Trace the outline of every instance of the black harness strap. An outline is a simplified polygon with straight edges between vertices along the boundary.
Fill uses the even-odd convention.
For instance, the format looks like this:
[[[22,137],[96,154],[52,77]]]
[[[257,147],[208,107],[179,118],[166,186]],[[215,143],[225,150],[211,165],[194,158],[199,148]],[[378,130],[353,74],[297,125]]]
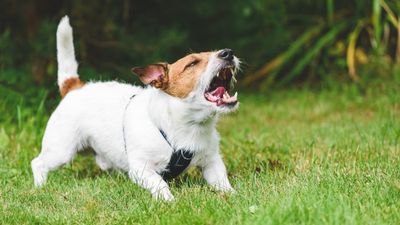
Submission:
[[[163,178],[165,180],[169,180],[174,178],[180,175],[189,165],[193,157],[193,152],[190,151],[185,149],[180,149],[176,150],[174,149],[169,162],[165,170],[160,174]],[[173,148],[169,141],[165,133],[161,129],[160,131],[161,135],[162,135],[169,145]]]
[[[190,151],[185,149],[181,149],[175,150],[169,141],[165,132],[160,129],[159,128],[160,133],[168,144],[174,150],[172,154],[169,162],[165,170],[162,172],[160,174],[164,180],[169,180],[174,178],[180,175],[189,165],[193,157],[193,152]],[[135,96],[136,95],[132,95],[129,100],[129,101],[125,107],[124,113],[123,116],[123,121],[122,128],[124,145],[125,153],[127,154],[126,138],[125,133],[125,113],[131,101]]]

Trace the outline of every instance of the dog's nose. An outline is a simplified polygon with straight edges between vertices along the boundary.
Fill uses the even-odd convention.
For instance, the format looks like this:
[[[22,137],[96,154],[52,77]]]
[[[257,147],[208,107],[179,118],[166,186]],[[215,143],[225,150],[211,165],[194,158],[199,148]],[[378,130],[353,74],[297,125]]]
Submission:
[[[221,51],[218,53],[218,57],[225,60],[232,61],[233,59],[233,50],[229,49],[226,48],[226,49],[219,50]]]

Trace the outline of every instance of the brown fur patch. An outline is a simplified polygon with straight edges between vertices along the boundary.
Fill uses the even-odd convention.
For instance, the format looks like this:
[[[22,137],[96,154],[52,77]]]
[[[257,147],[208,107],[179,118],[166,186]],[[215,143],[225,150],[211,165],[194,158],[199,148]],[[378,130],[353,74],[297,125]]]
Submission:
[[[178,60],[174,63],[168,66],[168,79],[165,80],[168,82],[163,88],[165,92],[169,94],[180,98],[184,98],[188,96],[191,91],[196,87],[196,85],[200,79],[201,74],[204,72],[208,64],[209,57],[212,52],[206,52],[202,53],[191,54],[186,56]],[[194,66],[189,66],[192,62],[197,62]]]
[[[65,97],[70,91],[81,88],[83,85],[84,87],[84,82],[83,82],[77,77],[73,77],[65,80],[60,88],[60,93],[62,97]]]
[[[178,60],[174,64],[161,63],[151,64],[144,67],[136,67],[132,68],[132,72],[138,75],[141,81],[145,84],[150,84],[155,87],[163,90],[170,95],[181,98],[187,97],[194,89],[200,78],[201,74],[206,70],[211,52],[190,54]]]

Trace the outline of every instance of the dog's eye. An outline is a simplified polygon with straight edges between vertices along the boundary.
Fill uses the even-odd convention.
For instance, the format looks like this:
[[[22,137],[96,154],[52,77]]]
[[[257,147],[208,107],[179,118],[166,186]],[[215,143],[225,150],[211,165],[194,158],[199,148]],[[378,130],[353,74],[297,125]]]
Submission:
[[[199,63],[199,60],[195,60],[185,66],[185,69],[189,67],[192,67]]]

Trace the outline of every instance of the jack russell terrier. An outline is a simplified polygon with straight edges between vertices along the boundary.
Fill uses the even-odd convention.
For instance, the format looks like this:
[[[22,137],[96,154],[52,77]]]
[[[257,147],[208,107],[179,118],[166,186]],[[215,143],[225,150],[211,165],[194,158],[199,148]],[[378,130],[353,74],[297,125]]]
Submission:
[[[220,114],[234,111],[238,108],[237,93],[231,97],[229,93],[236,81],[235,76],[239,68],[240,62],[231,49],[190,54],[172,64],[162,63],[152,64],[145,67],[135,67],[131,71],[138,75],[141,81],[149,87],[144,88],[116,82],[97,82],[85,83],[80,80],[77,71],[78,65],[75,58],[72,29],[69,23],[69,19],[66,15],[58,24],[57,37],[58,82],[62,100],[49,119],[43,139],[41,153],[31,163],[35,186],[39,187],[46,183],[48,173],[71,161],[78,151],[90,147],[95,151],[96,164],[103,170],[114,169],[126,171],[132,181],[151,192],[154,197],[169,201],[174,199],[166,181],[178,175],[190,166],[201,167],[203,176],[208,183],[217,190],[230,192],[234,191],[228,179],[226,169],[219,151],[219,135],[216,129],[216,123]]]

